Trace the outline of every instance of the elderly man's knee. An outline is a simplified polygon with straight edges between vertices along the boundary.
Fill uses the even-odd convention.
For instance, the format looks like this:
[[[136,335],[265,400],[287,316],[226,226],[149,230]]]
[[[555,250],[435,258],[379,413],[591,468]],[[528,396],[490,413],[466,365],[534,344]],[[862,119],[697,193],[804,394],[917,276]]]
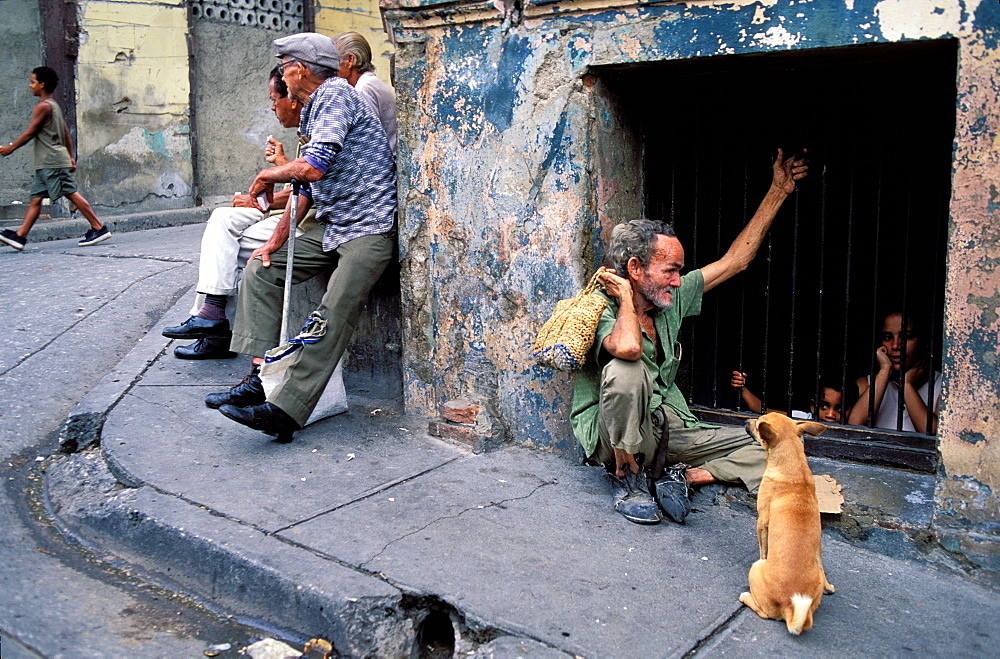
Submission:
[[[616,398],[633,398],[646,395],[648,376],[643,361],[629,361],[618,359],[613,359],[603,368],[601,384],[602,396],[606,399],[612,396]]]
[[[602,370],[602,384],[609,385],[630,385],[641,386],[643,381],[643,374],[645,370],[645,366],[641,360],[631,361],[614,358],[607,363]]]

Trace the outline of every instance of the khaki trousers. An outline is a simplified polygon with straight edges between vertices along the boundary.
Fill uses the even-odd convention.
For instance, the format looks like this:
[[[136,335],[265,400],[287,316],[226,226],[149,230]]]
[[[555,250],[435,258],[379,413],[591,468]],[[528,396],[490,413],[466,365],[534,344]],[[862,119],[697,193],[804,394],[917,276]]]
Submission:
[[[371,289],[395,253],[395,228],[384,234],[359,237],[341,245],[331,253],[322,250],[323,230],[321,226],[296,238],[293,283],[299,283],[323,272],[332,272],[319,309],[328,322],[326,333],[318,342],[304,345],[298,361],[290,370],[286,383],[275,389],[267,400],[292,417],[300,426],[304,426],[346,348],[355,327],[356,319]],[[287,251],[287,245],[271,255],[271,267],[264,268],[260,259],[252,259],[245,268],[237,309],[231,350],[261,358],[265,351],[278,345],[280,332]],[[292,323],[305,322],[300,317]]]
[[[614,449],[621,449],[630,454],[644,453],[648,465],[652,462],[661,438],[664,420],[669,426],[669,434],[666,464],[684,463],[705,469],[722,482],[742,482],[750,491],[758,488],[766,465],[766,451],[741,428],[727,425],[717,428],[685,428],[682,419],[666,404],[651,412],[649,408],[653,385],[648,372],[641,360],[633,362],[613,358],[602,372],[601,391],[598,424],[599,442],[589,461],[599,465],[614,464]]]

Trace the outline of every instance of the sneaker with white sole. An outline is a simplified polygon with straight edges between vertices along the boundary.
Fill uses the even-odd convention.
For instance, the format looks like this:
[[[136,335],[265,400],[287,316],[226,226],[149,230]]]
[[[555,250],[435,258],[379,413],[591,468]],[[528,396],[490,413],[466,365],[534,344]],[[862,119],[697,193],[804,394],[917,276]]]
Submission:
[[[90,246],[98,243],[110,238],[112,234],[106,226],[103,226],[99,229],[90,228],[78,243],[78,246]]]
[[[8,229],[4,229],[0,234],[0,241],[19,251],[23,250],[23,248],[27,241],[27,239],[22,237],[12,230]]]

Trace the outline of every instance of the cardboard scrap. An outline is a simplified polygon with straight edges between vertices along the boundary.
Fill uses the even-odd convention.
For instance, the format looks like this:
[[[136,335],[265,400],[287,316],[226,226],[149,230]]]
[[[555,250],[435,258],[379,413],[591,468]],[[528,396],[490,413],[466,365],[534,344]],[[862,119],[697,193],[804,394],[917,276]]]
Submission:
[[[820,513],[838,513],[842,512],[842,505],[844,502],[844,498],[841,494],[842,486],[832,477],[828,475],[813,475],[819,507]]]

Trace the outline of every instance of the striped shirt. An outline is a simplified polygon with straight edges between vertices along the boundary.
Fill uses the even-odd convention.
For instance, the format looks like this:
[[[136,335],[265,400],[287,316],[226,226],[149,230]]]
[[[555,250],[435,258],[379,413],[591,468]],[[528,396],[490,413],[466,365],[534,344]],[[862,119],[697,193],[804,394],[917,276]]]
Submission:
[[[325,225],[323,244],[324,251],[332,251],[342,244],[358,237],[384,233],[392,229],[397,205],[394,162],[384,131],[375,112],[347,81],[337,76],[323,82],[315,91],[301,113],[300,132],[310,140],[302,152],[302,157],[313,167],[323,173],[321,180],[311,183],[304,192],[310,196],[317,211],[317,220]]]

